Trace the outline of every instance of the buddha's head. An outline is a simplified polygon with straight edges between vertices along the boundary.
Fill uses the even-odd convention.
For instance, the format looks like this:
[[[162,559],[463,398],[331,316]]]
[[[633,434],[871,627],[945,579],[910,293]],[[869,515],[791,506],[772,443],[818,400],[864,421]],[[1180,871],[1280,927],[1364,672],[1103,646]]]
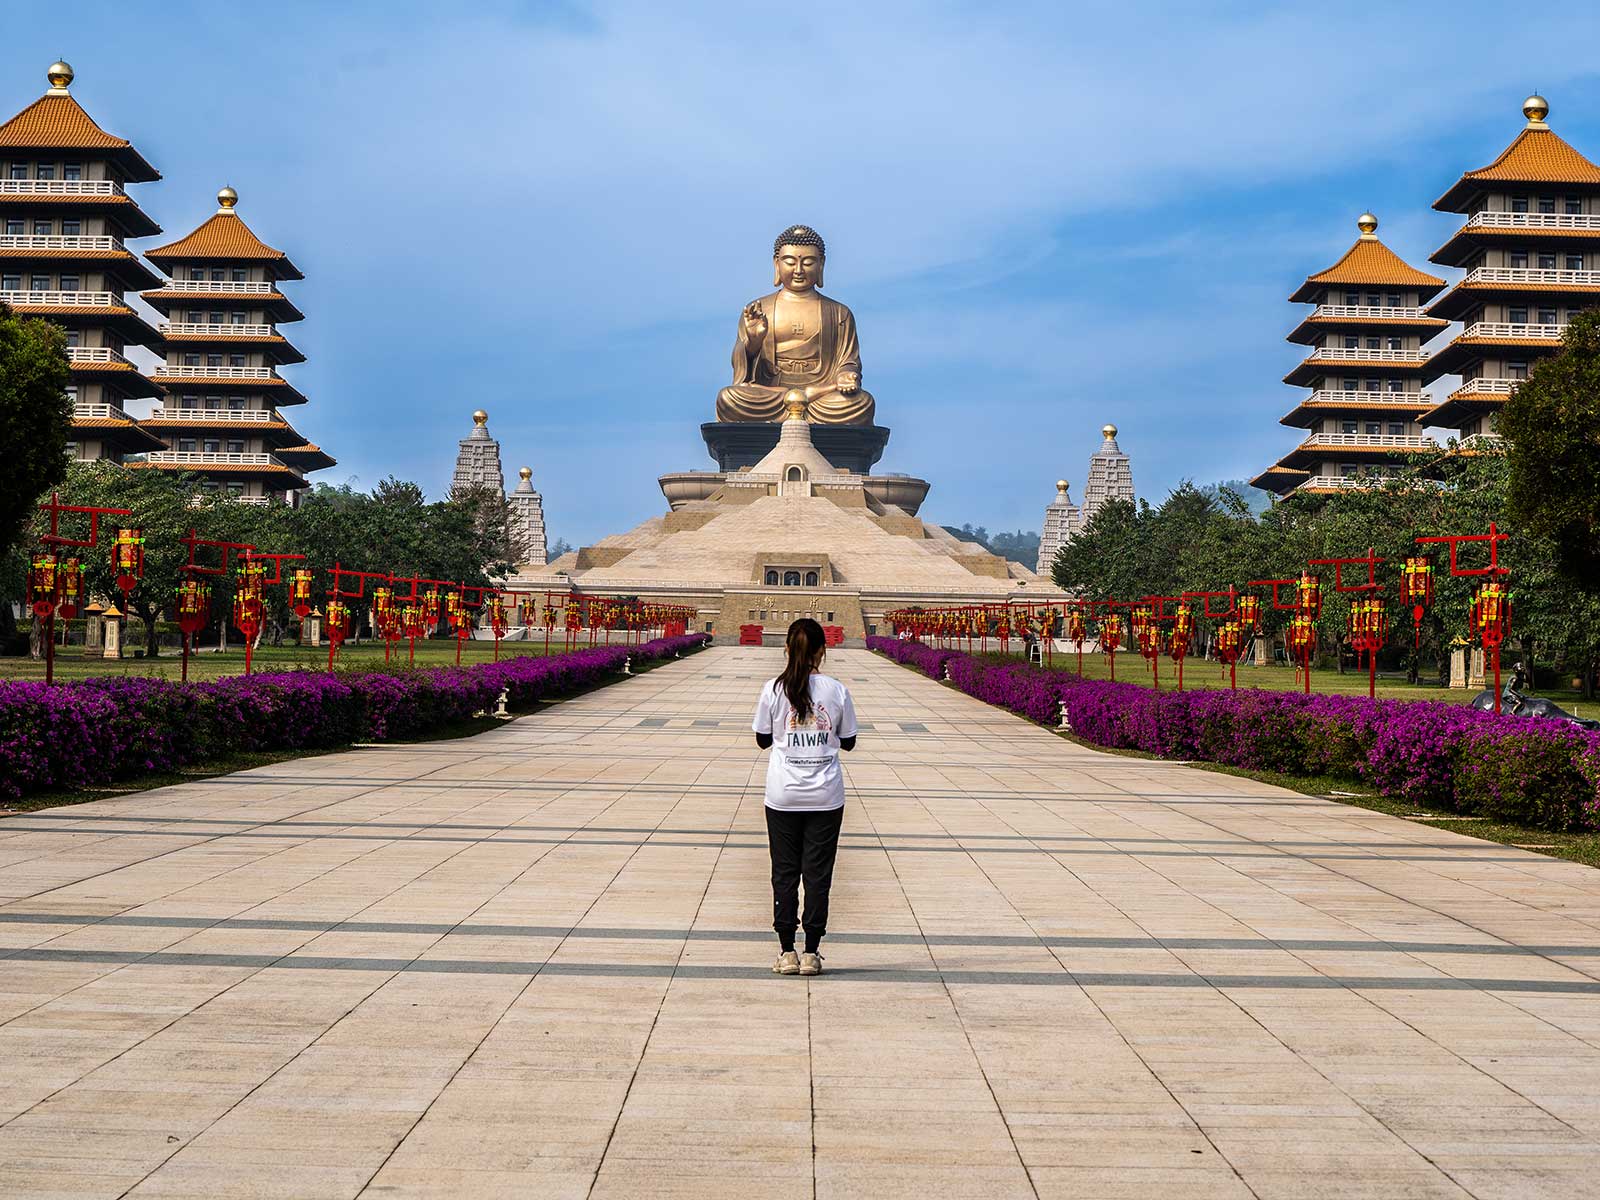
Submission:
[[[809,292],[822,285],[825,261],[825,246],[822,237],[808,226],[794,225],[780,233],[774,243],[774,285],[794,293]]]

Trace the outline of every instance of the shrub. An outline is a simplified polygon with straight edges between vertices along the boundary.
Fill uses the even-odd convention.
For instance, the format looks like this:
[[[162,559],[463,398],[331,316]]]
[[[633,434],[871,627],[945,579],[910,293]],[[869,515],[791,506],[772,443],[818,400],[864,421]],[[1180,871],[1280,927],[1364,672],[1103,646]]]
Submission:
[[[1056,725],[1063,707],[1073,733],[1086,742],[1111,748],[1298,776],[1329,775],[1360,780],[1391,799],[1561,831],[1600,829],[1600,735],[1583,733],[1563,723],[1491,713],[1430,701],[1408,702],[1263,690],[1160,692],[1134,684],[1084,679],[1068,671],[986,659],[887,638],[871,638],[867,645],[901,662],[928,668],[935,661],[957,689],[1042,724]]]
[[[628,659],[658,661],[707,644],[708,634],[656,639],[637,647],[601,646],[546,657],[520,656],[472,666],[397,671],[349,670],[333,673],[299,670],[186,683],[143,677],[92,679],[49,687],[34,681],[0,683],[0,795],[18,796],[53,788],[78,788],[194,764],[238,751],[325,749],[357,742],[413,738],[493,708],[503,689],[513,710],[596,683],[620,670]]]

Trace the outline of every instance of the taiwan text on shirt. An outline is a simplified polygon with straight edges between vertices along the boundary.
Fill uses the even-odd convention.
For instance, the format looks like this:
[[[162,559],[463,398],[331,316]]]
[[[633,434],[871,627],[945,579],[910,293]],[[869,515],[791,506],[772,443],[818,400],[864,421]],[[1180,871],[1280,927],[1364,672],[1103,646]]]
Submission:
[[[813,673],[808,681],[813,711],[806,720],[800,722],[781,687],[771,680],[763,688],[752,725],[754,732],[773,734],[774,742],[769,761],[765,794],[766,806],[783,811],[824,811],[844,806],[844,783],[839,761],[840,739],[857,736],[857,722],[850,694],[843,684],[829,676]]]

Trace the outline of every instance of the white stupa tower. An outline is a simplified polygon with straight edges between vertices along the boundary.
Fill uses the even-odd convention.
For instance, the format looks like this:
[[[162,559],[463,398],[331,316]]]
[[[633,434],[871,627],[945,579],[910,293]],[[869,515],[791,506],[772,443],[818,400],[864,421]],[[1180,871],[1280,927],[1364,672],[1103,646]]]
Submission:
[[[1109,500],[1135,500],[1135,494],[1129,458],[1121,449],[1116,439],[1118,431],[1116,425],[1108,424],[1102,427],[1103,443],[1091,457],[1084,492],[1080,529],[1087,527],[1097,510]]]
[[[1054,560],[1062,547],[1079,532],[1079,509],[1070,499],[1067,479],[1056,480],[1057,495],[1045,511],[1042,529],[1039,553],[1035,570],[1041,576],[1049,577]]]
[[[508,530],[513,556],[520,566],[544,567],[548,560],[548,548],[541,494],[531,485],[532,468],[524,466],[519,469],[519,484],[508,500]]]
[[[473,413],[474,426],[470,435],[460,441],[451,487],[452,494],[462,494],[470,491],[488,489],[504,499],[505,489],[499,442],[489,434],[487,427],[488,413],[480,409]]]

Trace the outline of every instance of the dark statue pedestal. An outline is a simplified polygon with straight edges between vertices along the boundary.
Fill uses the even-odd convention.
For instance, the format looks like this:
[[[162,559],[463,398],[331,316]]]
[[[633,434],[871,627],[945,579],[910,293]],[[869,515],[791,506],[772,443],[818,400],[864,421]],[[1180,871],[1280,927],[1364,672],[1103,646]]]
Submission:
[[[709,452],[721,471],[730,472],[753,466],[777,445],[781,423],[747,422],[710,422],[701,425],[701,432]],[[837,469],[867,476],[883,454],[890,432],[887,427],[811,424],[810,431],[812,443]]]

